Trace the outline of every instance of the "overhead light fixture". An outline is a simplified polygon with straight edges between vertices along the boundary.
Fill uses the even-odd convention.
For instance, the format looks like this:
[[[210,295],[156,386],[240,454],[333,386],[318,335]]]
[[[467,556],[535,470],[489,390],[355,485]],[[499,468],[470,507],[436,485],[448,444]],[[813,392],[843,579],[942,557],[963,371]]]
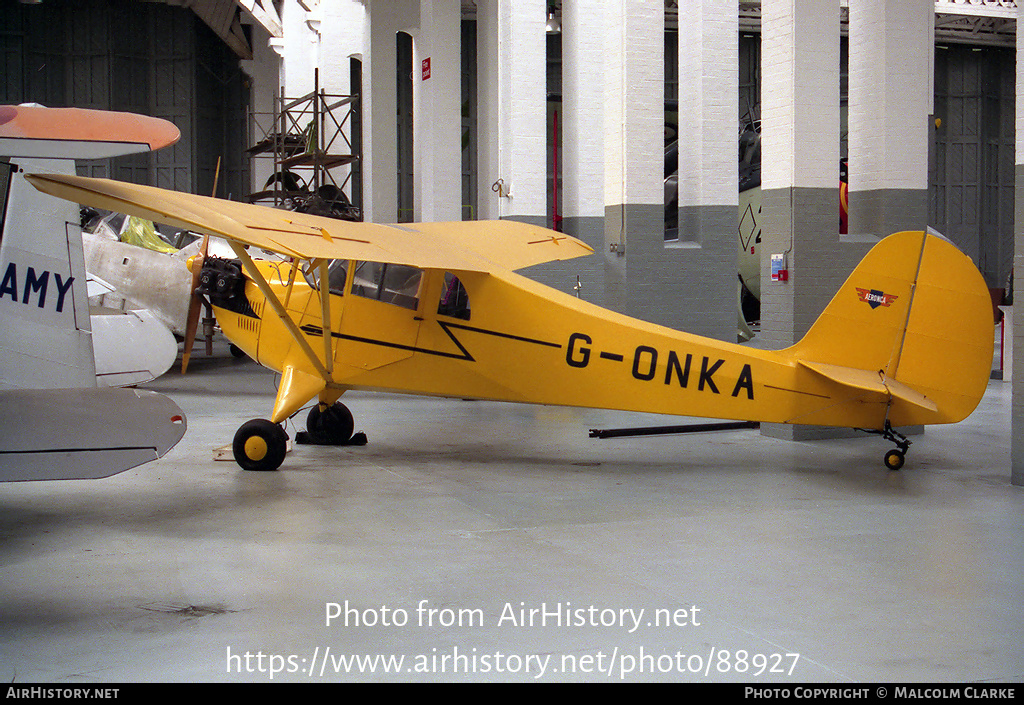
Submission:
[[[556,16],[554,11],[549,11],[548,18],[546,24],[546,34],[557,34],[561,32],[561,26],[560,21]]]

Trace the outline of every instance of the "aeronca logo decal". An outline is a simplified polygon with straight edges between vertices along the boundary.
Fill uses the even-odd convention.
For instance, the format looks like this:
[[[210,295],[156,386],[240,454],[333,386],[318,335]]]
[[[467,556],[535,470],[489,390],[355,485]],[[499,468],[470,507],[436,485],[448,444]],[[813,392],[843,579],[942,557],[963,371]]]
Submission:
[[[860,301],[869,304],[872,309],[880,307],[888,307],[899,298],[898,296],[885,293],[879,290],[859,288],[859,286],[856,290]]]

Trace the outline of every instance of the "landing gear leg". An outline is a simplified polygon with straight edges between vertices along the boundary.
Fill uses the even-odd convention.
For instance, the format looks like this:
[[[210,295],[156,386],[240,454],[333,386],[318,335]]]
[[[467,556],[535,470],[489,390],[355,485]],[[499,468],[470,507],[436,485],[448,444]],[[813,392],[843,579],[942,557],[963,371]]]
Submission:
[[[894,430],[887,419],[884,429],[881,434],[885,439],[894,442],[898,447],[887,452],[884,457],[884,464],[889,470],[896,471],[900,470],[904,464],[907,451],[911,443],[904,435]]]

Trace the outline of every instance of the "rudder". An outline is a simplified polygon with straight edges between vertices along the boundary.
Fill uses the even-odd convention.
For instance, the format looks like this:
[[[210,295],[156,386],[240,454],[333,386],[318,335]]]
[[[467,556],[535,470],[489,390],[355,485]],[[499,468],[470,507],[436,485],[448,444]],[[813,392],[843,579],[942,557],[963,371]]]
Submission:
[[[981,399],[990,376],[994,335],[991,301],[985,281],[971,260],[946,239],[919,230],[893,234],[875,245],[860,262],[804,338],[787,351],[795,360],[874,373],[891,398],[887,418],[894,426],[928,423],[954,423],[970,414]]]

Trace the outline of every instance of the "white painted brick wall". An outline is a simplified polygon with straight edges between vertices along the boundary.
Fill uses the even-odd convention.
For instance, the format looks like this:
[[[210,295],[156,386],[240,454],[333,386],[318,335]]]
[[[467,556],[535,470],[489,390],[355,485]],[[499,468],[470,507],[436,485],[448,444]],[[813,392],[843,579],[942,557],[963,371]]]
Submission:
[[[461,8],[459,0],[420,0],[420,29],[414,34],[413,51],[413,79],[415,132],[413,141],[416,159],[415,219],[421,221],[457,221],[462,219],[462,152],[461,44],[451,38],[461,36]],[[422,76],[422,60],[430,58],[430,76],[425,81]]]
[[[850,191],[883,189],[926,189],[928,185],[928,121],[933,102],[934,0],[850,0],[850,93],[849,126]]]
[[[681,23],[679,31],[679,205],[728,205],[738,203],[736,180],[736,139],[738,127],[738,13],[734,3],[723,3],[717,0],[699,0],[687,7],[687,22]]]
[[[762,122],[763,188],[808,187],[835,187],[839,155],[839,4],[833,0],[764,0],[762,4]]]
[[[563,138],[562,165],[564,216],[604,216],[604,84],[606,48],[603,42],[594,40],[604,34],[604,2],[600,0],[564,0],[562,7],[562,72],[563,98],[560,116]]]
[[[350,93],[350,58],[360,57],[365,53],[364,40],[368,18],[366,7],[355,0],[321,0],[320,7],[322,18],[320,27],[321,37],[319,52],[320,80],[321,85],[328,93],[345,94]]]
[[[606,5],[606,27],[605,40],[608,47],[605,87],[605,205],[663,203],[664,122],[664,6],[660,0],[617,0]]]
[[[283,45],[283,49],[281,77],[287,96],[301,96],[311,91],[313,87],[314,72],[319,56],[319,42],[317,33],[305,21],[310,18],[310,13],[295,0],[287,0],[281,8],[281,18],[284,36],[286,40]]]
[[[547,208],[546,159],[546,3],[542,0],[499,0],[499,105],[501,110],[499,140],[499,159],[500,177],[512,188],[512,199],[503,199],[501,216],[545,216]]]

